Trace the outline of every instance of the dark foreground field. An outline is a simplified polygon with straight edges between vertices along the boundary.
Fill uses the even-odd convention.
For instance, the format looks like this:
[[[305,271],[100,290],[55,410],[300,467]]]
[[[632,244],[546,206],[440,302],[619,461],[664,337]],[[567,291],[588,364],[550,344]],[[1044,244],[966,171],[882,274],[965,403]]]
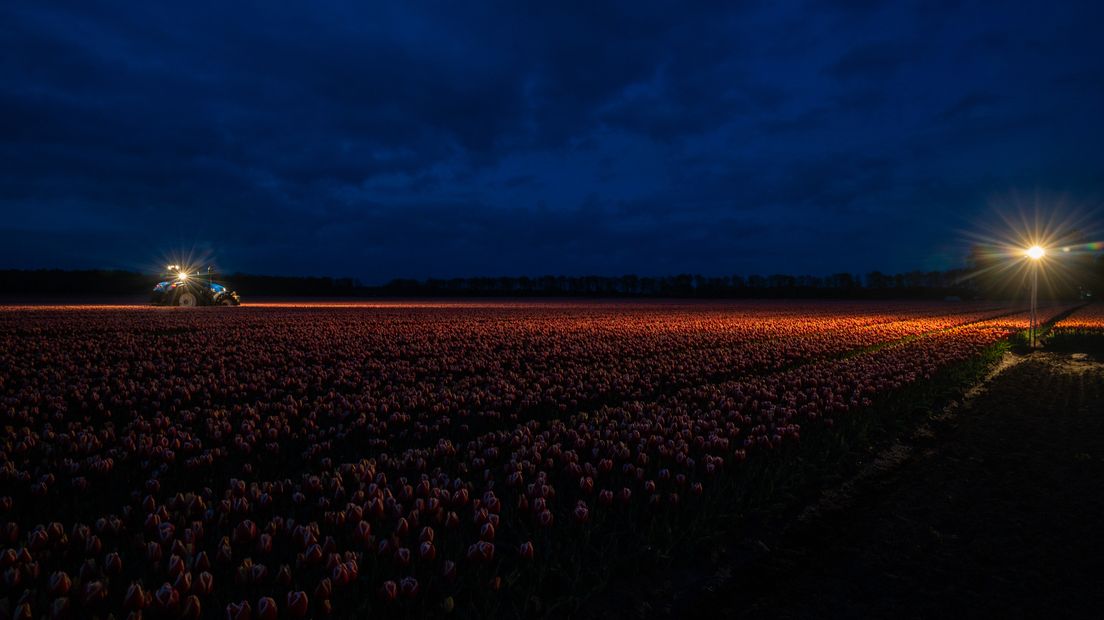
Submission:
[[[877,618],[1016,617],[1097,618],[1104,607],[1104,494],[1104,363],[1082,353],[1038,353],[1023,357],[1007,356],[1004,369],[961,406],[937,416],[908,440],[888,448],[862,472],[801,515],[786,532],[766,539],[757,558],[736,568],[719,566],[714,582],[674,608],[651,601],[636,609],[642,615],[659,613],[685,617],[810,618]]]
[[[1054,305],[1041,313],[1066,354],[1016,357],[1027,315],[1013,307],[979,303],[819,302],[657,303],[389,302],[344,304],[286,303],[195,309],[106,306],[8,307],[0,315],[0,618],[254,619],[390,617],[843,617],[1090,614],[1101,536],[1092,528],[1099,511],[1101,364],[1069,356],[1087,335],[1104,333],[1104,312],[1094,306]],[[989,374],[986,391],[971,389]]]

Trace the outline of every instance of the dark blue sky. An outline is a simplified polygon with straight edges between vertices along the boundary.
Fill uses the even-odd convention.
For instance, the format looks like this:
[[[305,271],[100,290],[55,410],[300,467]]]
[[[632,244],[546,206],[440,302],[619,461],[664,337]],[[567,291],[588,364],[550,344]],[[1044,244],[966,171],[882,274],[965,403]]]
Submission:
[[[213,253],[223,269],[265,273],[354,275],[371,282],[397,277],[542,274],[799,273],[937,268],[960,264],[965,250],[961,233],[1017,200],[1061,196],[1068,204],[1097,205],[1104,194],[1104,6],[1103,2],[731,2],[728,9],[634,2],[597,8],[595,2],[411,3],[255,3],[102,3],[9,0],[0,10],[0,267],[155,267],[163,255],[181,248]]]

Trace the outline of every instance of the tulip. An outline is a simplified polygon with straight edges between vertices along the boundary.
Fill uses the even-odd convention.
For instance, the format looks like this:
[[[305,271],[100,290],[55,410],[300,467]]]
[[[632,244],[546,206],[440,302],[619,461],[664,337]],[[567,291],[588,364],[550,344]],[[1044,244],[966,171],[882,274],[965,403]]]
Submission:
[[[117,575],[121,573],[123,568],[123,565],[121,557],[118,552],[110,552],[105,556],[104,563],[104,570],[107,575]]]
[[[180,617],[184,620],[199,620],[202,616],[202,608],[200,600],[196,595],[192,595],[185,598],[180,613]]]
[[[204,571],[199,573],[199,574],[195,580],[194,588],[197,594],[204,596],[209,594],[213,591],[214,583],[213,575],[210,572]]]
[[[403,597],[410,599],[416,598],[419,591],[419,584],[416,578],[410,577],[404,577],[400,583],[400,590]]]
[[[331,598],[333,589],[331,578],[323,578],[316,587],[314,594],[315,598],[322,600],[327,600]]]
[[[276,576],[276,582],[283,587],[289,587],[293,580],[290,568],[287,564],[282,564],[279,569]]]
[[[193,579],[192,574],[187,572],[183,572],[174,580],[173,587],[182,594],[186,594],[191,590]]]
[[[277,605],[274,599],[270,597],[263,597],[258,601],[257,608],[257,615],[259,620],[275,620],[278,616],[278,610]]]
[[[96,580],[87,582],[82,589],[82,603],[87,607],[95,607],[106,601],[108,594],[108,590],[104,582]]]
[[[457,573],[456,564],[451,560],[445,560],[442,569],[442,575],[447,582],[452,582],[456,579]]]
[[[533,543],[530,541],[526,541],[520,545],[519,549],[519,553],[522,559],[528,560],[532,560],[534,558],[535,552]]]
[[[174,579],[178,576],[186,571],[186,566],[183,559],[179,555],[174,555],[169,558],[168,567],[168,574],[170,578]]]
[[[50,576],[48,587],[49,594],[55,598],[66,595],[70,590],[72,583],[68,574],[63,571],[57,571]]]
[[[179,603],[179,593],[168,583],[164,583],[157,591],[154,596],[154,600],[159,608],[165,610],[175,608]]]
[[[18,561],[17,552],[13,549],[9,548],[0,553],[0,568],[6,569],[14,564]]]
[[[233,535],[233,540],[235,544],[246,544],[254,540],[257,535],[257,527],[252,521],[247,519],[238,524],[235,529]]]
[[[252,615],[252,610],[248,601],[242,601],[238,603],[231,603],[227,605],[226,612],[227,620],[250,620]]]
[[[429,541],[425,541],[420,544],[419,549],[419,556],[422,561],[430,562],[434,560],[436,556],[436,551],[433,543]]]
[[[483,541],[479,541],[468,548],[467,556],[470,561],[481,562],[488,562],[492,560],[494,555],[494,544]]]
[[[345,565],[339,564],[334,566],[331,572],[331,577],[333,584],[339,587],[348,584],[351,579],[348,571]]]
[[[72,609],[69,598],[67,597],[59,597],[52,602],[50,610],[50,616],[52,620],[62,620],[71,617]]]
[[[383,583],[379,591],[380,598],[387,602],[392,602],[396,600],[398,596],[398,586],[395,581],[388,580]]]
[[[367,545],[371,543],[371,528],[369,522],[361,520],[357,525],[354,532],[354,538],[361,543]]]
[[[146,592],[141,589],[141,585],[136,583],[130,585],[124,598],[123,596],[123,609],[136,610],[146,607]]]
[[[585,502],[579,500],[574,510],[573,514],[576,522],[581,524],[586,523],[589,519],[589,510]]]
[[[322,548],[317,544],[312,544],[307,550],[305,554],[305,561],[309,564],[317,564],[321,562],[323,558]]]
[[[404,568],[410,565],[411,559],[411,554],[410,550],[404,547],[400,547],[395,551],[394,558],[397,565]]]
[[[258,554],[265,555],[272,553],[273,539],[271,535],[267,533],[264,533],[259,536],[255,547]]]
[[[287,594],[286,608],[292,617],[301,618],[306,616],[309,608],[309,601],[306,593],[302,591],[294,591]]]

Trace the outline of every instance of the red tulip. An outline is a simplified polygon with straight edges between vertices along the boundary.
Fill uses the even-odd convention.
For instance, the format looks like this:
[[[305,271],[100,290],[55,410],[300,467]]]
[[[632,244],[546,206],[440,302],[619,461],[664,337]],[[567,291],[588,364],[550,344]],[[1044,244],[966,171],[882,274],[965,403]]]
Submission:
[[[400,547],[395,551],[394,558],[397,565],[404,568],[410,565],[411,559],[411,554],[410,550],[404,547]]]
[[[523,559],[528,560],[532,560],[535,554],[533,542],[527,541],[520,545],[519,550],[520,555]]]
[[[264,555],[270,554],[272,551],[273,543],[273,539],[271,535],[267,533],[262,533],[259,537],[255,548],[257,553]]]
[[[184,620],[199,620],[202,616],[202,608],[200,600],[197,595],[192,595],[185,598],[180,613],[180,617]]]
[[[343,586],[350,582],[350,576],[345,564],[338,564],[332,568],[331,577],[333,584],[339,587]]]
[[[171,609],[176,607],[179,603],[179,593],[168,583],[164,583],[157,591],[154,596],[154,599],[160,609]]]
[[[257,527],[252,521],[247,519],[238,524],[235,528],[233,536],[233,540],[235,544],[246,544],[253,541],[257,535]]]
[[[458,515],[454,512],[449,512],[446,517],[445,526],[449,529],[456,529],[459,525],[459,519]]]
[[[355,539],[365,545],[370,544],[371,540],[371,528],[369,522],[361,520],[357,525],[354,532]]]
[[[333,588],[332,583],[330,578],[323,578],[319,583],[315,590],[314,594],[315,598],[322,600],[327,600],[331,598]]]
[[[108,594],[108,590],[104,582],[96,580],[87,582],[82,589],[82,601],[85,606],[90,607],[95,607],[104,602],[107,598]]]
[[[576,522],[581,524],[586,523],[589,519],[589,510],[585,502],[579,500],[573,512],[574,517]]]
[[[104,563],[104,571],[109,575],[117,575],[121,573],[123,568],[123,565],[121,557],[118,552],[110,552],[105,556]]]
[[[416,578],[410,577],[404,577],[400,583],[400,589],[401,593],[404,598],[413,599],[419,594],[419,584]]]
[[[69,598],[67,597],[59,597],[52,602],[50,610],[50,616],[52,620],[63,620],[71,617],[72,609]]]
[[[379,591],[380,597],[386,602],[392,602],[396,600],[398,595],[398,586],[395,581],[388,580],[383,583]]]
[[[300,618],[306,616],[309,608],[309,601],[306,593],[301,591],[295,591],[287,593],[287,608],[290,614],[294,617]]]
[[[185,572],[187,568],[182,558],[178,555],[174,555],[169,558],[168,567],[168,574],[171,579],[174,579],[181,574]]]
[[[198,595],[208,595],[213,591],[214,583],[213,576],[210,572],[204,571],[197,576],[193,587]]]
[[[188,572],[182,572],[175,580],[173,583],[173,587],[182,594],[186,594],[191,590],[193,579],[192,574]]]
[[[227,620],[250,620],[252,615],[252,610],[248,601],[242,601],[238,603],[231,603],[227,605],[226,610]]]
[[[259,620],[275,620],[278,616],[278,610],[277,605],[274,599],[269,597],[263,597],[258,601],[257,608],[257,615]]]
[[[17,556],[17,552],[13,549],[9,548],[0,553],[0,568],[6,569],[14,564],[18,561]]]
[[[492,560],[494,555],[494,544],[483,541],[479,541],[469,547],[467,555],[469,560],[477,562],[488,562]]]
[[[293,580],[290,568],[288,565],[284,564],[280,568],[277,573],[276,582],[282,586],[289,587]]]
[[[147,603],[146,595],[139,583],[132,583],[127,590],[123,603],[124,609],[131,610],[139,610],[145,607]]]
[[[488,542],[493,542],[495,537],[495,530],[494,526],[490,523],[484,523],[481,527],[480,532],[480,536],[481,540]]]
[[[436,556],[436,551],[433,543],[429,541],[425,541],[420,544],[419,549],[419,556],[421,560],[429,562],[434,560]]]
[[[305,554],[305,561],[309,564],[317,564],[321,562],[323,558],[322,548],[317,544],[312,544],[307,550]]]
[[[71,587],[71,580],[65,571],[57,571],[50,576],[49,583],[49,593],[54,597],[61,597],[68,593]]]
[[[395,529],[395,534],[401,538],[406,536],[409,531],[409,524],[406,518],[400,518],[397,525]]]

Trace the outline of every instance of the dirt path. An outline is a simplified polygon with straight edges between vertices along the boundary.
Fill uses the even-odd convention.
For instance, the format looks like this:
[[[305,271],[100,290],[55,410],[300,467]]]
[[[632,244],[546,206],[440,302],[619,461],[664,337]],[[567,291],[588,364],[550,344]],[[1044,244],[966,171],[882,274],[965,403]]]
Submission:
[[[860,482],[841,502],[837,497],[799,522],[735,585],[684,611],[693,616],[771,618],[1101,617],[1104,606],[1104,364],[1081,355],[1038,353],[1008,365],[960,409],[935,421],[896,466]]]

